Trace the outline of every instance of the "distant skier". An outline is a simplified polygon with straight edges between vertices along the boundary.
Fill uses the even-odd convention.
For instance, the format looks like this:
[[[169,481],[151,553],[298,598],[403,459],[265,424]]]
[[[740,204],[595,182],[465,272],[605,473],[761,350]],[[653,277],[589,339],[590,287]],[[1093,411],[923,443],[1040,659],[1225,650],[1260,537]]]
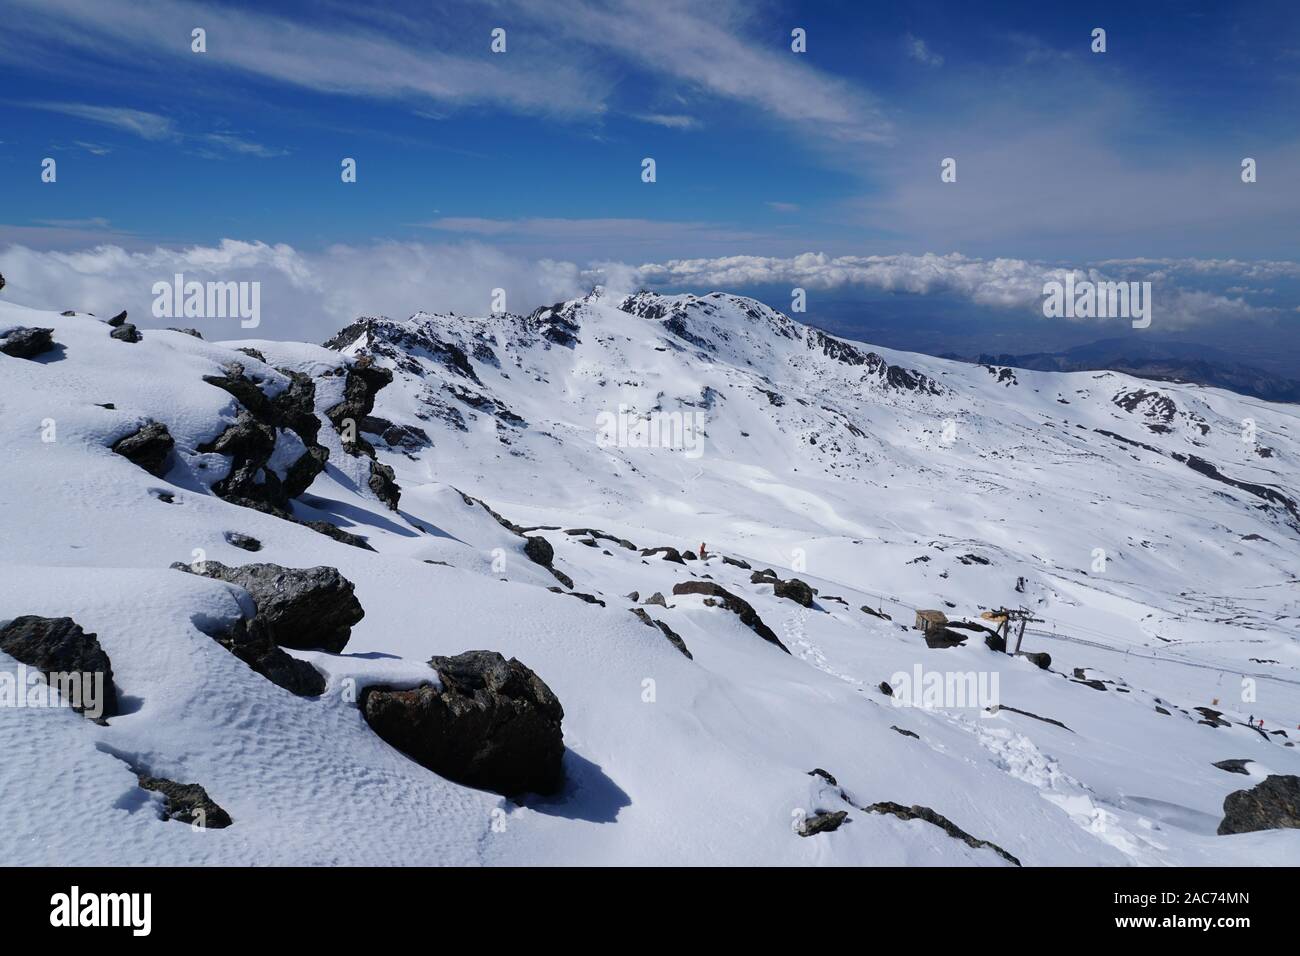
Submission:
[[[699,556],[702,561],[707,559],[707,555],[706,547],[704,542],[702,542],[699,549]]]

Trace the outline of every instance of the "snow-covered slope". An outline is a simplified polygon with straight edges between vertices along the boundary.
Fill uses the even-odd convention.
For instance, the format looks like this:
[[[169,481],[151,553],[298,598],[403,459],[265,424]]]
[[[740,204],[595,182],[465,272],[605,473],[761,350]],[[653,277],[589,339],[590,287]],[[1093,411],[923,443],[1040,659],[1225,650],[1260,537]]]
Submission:
[[[839,341],[741,296],[609,296],[600,292],[532,314],[360,319],[322,347],[287,342],[205,342],[180,332],[145,330],[141,342],[118,341],[100,320],[0,305],[0,326],[50,327],[60,348],[29,360],[0,355],[0,624],[19,615],[68,616],[99,636],[126,706],[102,727],[69,710],[0,707],[0,858],[21,863],[765,863],[1009,865],[985,840],[1026,864],[1297,864],[1300,833],[1286,829],[1218,837],[1224,796],[1273,774],[1300,773],[1300,516],[1297,512],[1300,412],[1217,390],[1152,383],[1112,373],[1053,374],[966,365]],[[542,677],[563,704],[567,784],[560,796],[514,801],[447,781],[390,748],[359,715],[356,688],[429,680],[429,657],[481,648],[516,657]],[[302,699],[261,677],[207,635],[240,615],[239,591],[168,567],[197,560],[339,568],[366,611],[343,652],[292,651],[328,676],[324,695]],[[270,401],[309,377],[328,464],[283,513],[240,506],[217,495],[231,458],[209,448],[241,415],[227,385],[233,361]],[[931,648],[911,626],[916,608],[940,608],[956,621],[1005,605],[1034,613],[1022,649],[1051,654],[1050,669],[991,649],[976,630],[962,646]],[[156,799],[135,784],[139,771],[202,785],[236,822],[204,832],[158,818]],[[922,672],[996,680],[996,701],[905,708],[879,685]],[[391,373],[352,442],[330,419],[366,359]],[[157,478],[110,449],[148,420],[164,423],[176,442],[166,473]],[[766,640],[710,597],[672,592],[683,582],[716,583],[749,604],[778,641]],[[266,467],[288,484],[305,443],[281,427]],[[881,804],[928,807],[972,837],[968,843],[928,821],[882,812]],[[777,593],[764,568],[817,589],[809,608]],[[519,529],[552,543],[557,574],[527,558]],[[393,471],[401,501],[389,509],[366,448]],[[803,838],[799,822],[847,810],[840,828]],[[635,605],[680,637],[691,657],[630,611]],[[365,539],[367,551],[304,524],[317,521]],[[229,544],[228,531],[260,539],[256,556]],[[1212,765],[1247,758],[1244,776]]]

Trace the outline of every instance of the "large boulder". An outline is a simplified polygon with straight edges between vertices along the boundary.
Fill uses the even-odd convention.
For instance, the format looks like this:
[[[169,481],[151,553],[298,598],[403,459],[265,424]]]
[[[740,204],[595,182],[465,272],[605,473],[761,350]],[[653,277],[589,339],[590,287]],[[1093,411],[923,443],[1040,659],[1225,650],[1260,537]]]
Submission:
[[[815,591],[810,585],[798,578],[794,578],[787,580],[778,580],[773,584],[775,597],[788,599],[806,608],[813,608]]]
[[[53,328],[16,328],[7,332],[4,336],[0,336],[0,353],[16,358],[31,359],[54,348],[54,343],[52,338]]]
[[[428,684],[409,690],[374,687],[364,690],[359,706],[365,719],[380,737],[435,773],[461,783],[509,795],[558,792],[564,783],[563,762],[562,705],[542,679],[516,659],[507,660],[497,652],[474,650],[451,657],[434,657],[428,662],[437,671],[441,687]]]
[[[554,548],[548,540],[539,536],[530,536],[525,538],[524,553],[531,561],[547,568],[551,568],[554,557]]]
[[[60,684],[71,678],[81,682],[68,702],[77,710],[97,719],[115,716],[119,712],[110,659],[100,646],[95,633],[87,633],[69,617],[49,618],[28,615],[16,618],[0,628],[0,649],[22,663],[41,671],[49,682]]]
[[[1238,790],[1228,795],[1223,803],[1224,817],[1217,830],[1219,835],[1242,833],[1273,829],[1294,828],[1300,829],[1300,777],[1293,775],[1271,775],[1250,790]]]
[[[168,460],[175,443],[166,426],[160,422],[148,421],[135,432],[117,440],[111,447],[112,451],[126,458],[156,477],[162,478],[166,473]]]
[[[190,824],[203,829],[218,829],[229,827],[233,821],[227,812],[212,800],[200,784],[185,784],[162,778],[145,775],[138,775],[139,786],[143,789],[160,793],[164,798],[163,818]]]
[[[354,585],[334,568],[325,566],[302,569],[286,568],[275,564],[261,563],[232,567],[210,560],[198,565],[175,563],[172,568],[234,584],[248,591],[256,604],[256,619],[268,639],[275,645],[299,649],[323,649],[333,653],[342,652],[350,637],[351,627],[364,617],[364,611],[354,594]]]

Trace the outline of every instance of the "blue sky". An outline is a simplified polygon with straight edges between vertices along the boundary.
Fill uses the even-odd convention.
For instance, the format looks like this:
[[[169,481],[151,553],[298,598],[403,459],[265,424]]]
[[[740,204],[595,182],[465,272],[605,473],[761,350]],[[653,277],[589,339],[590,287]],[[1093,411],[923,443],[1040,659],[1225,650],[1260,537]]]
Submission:
[[[580,279],[608,260],[631,266],[690,259],[953,255],[1076,266],[1114,260],[1178,259],[1167,271],[1207,276],[1189,261],[1300,260],[1300,8],[1294,2],[1230,3],[647,3],[562,0],[540,3],[194,3],[163,0],[0,0],[0,89],[6,116],[0,144],[0,245],[49,254],[109,245],[131,255],[236,241],[288,247],[296,256],[320,256],[337,244],[370,251],[390,243],[492,251],[522,270],[541,259],[572,263]],[[900,279],[820,277],[830,290],[879,305],[899,293],[943,296],[991,322],[998,305],[955,279],[924,282],[933,264],[909,259]],[[1298,274],[1281,267],[1254,285],[1221,266],[1215,293],[1242,301],[1274,325],[1294,311]],[[1220,329],[1239,309],[1212,302],[1199,322]],[[716,269],[669,272],[683,288],[713,275]],[[1248,155],[1258,161],[1259,182],[1241,184],[1239,163]],[[358,183],[340,183],[341,158],[357,158]],[[940,183],[939,161],[957,158],[958,182]],[[556,284],[550,274],[528,280],[525,300]],[[640,163],[647,155],[657,162],[657,183],[641,183]],[[58,183],[39,181],[44,157],[58,161]],[[1090,52],[1092,28],[1107,29],[1107,53]],[[191,29],[207,30],[207,53],[191,53]],[[490,32],[506,29],[507,53],[491,53]],[[807,31],[807,54],[792,53],[790,31]],[[779,286],[792,269],[780,266],[766,276]]]

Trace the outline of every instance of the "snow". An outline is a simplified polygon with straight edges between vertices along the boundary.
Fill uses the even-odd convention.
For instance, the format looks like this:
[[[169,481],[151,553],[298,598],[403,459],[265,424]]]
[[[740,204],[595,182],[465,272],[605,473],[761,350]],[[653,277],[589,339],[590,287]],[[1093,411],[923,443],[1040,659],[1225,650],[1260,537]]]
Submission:
[[[985,368],[859,345],[888,365],[926,375],[936,389],[899,387],[873,365],[836,362],[813,332],[751,300],[729,296],[641,298],[661,314],[632,315],[634,304],[595,294],[559,310],[578,327],[572,348],[540,337],[542,317],[417,315],[339,351],[301,343],[203,340],[147,329],[140,344],[114,341],[101,321],[0,304],[0,324],[51,327],[62,353],[0,361],[0,623],[22,614],[74,617],[108,652],[127,711],[101,727],[68,710],[0,709],[0,859],[19,864],[641,864],[1008,865],[929,824],[858,809],[880,801],[924,805],[1031,865],[1296,865],[1300,830],[1216,836],[1224,797],[1273,773],[1300,774],[1300,669],[1297,535],[1285,509],[1193,470],[1173,455],[1197,455],[1231,478],[1297,495],[1300,410],[1201,387],[1149,382],[1114,373],[1016,373],[1011,386]],[[436,681],[429,657],[479,648],[517,657],[545,680],[563,703],[569,786],[559,797],[514,802],[444,780],[395,751],[368,729],[354,703],[362,686]],[[372,414],[426,431],[431,447],[392,450],[368,434],[403,488],[398,512],[389,511],[366,487],[367,461],[347,454],[327,421],[319,431],[331,462],[293,510],[366,536],[374,554],[211,495],[227,461],[195,452],[235,418],[231,395],[202,381],[233,360],[282,389],[281,367],[313,375],[320,414],[341,399],[345,358],[364,350],[396,373]],[[202,632],[238,614],[239,590],[167,567],[197,559],[338,567],[367,611],[342,655],[294,650],[328,676],[321,699],[300,699],[262,679]],[[976,631],[961,648],[929,649],[910,627],[915,608],[943,607],[953,620],[1021,602],[1036,614],[1024,648],[1053,655],[1051,672],[988,649]],[[997,675],[1001,709],[897,707],[877,686],[919,665],[926,671]],[[599,442],[597,416],[626,405],[637,414],[702,415],[703,454]],[[127,766],[205,787],[235,825],[205,832],[163,820]],[[178,443],[173,468],[158,480],[108,449],[148,418],[164,422]],[[557,567],[606,608],[551,592],[558,580],[523,556],[523,543],[462,492],[553,543]],[[792,653],[764,642],[732,613],[671,588],[706,575],[751,604]],[[722,553],[819,589],[814,609],[778,597]],[[681,565],[564,530],[593,527],[646,548],[708,546],[710,558]],[[682,635],[693,661],[629,612],[631,591],[668,597],[644,610]],[[804,839],[793,831],[801,815],[847,809],[841,829]],[[1116,399],[1139,391],[1168,396],[1176,410],[1167,422],[1149,397],[1126,409]],[[228,545],[227,530],[263,541],[256,555]],[[1197,705],[1221,710],[1230,727],[1198,724]],[[1250,758],[1245,776],[1211,766],[1226,758]],[[1104,692],[1071,680],[1075,667],[1108,683]],[[447,359],[449,345],[467,355],[473,379]],[[1242,441],[1243,419],[1254,420],[1257,443]],[[1248,715],[1287,737],[1244,727]],[[259,348],[270,367],[232,350]]]

